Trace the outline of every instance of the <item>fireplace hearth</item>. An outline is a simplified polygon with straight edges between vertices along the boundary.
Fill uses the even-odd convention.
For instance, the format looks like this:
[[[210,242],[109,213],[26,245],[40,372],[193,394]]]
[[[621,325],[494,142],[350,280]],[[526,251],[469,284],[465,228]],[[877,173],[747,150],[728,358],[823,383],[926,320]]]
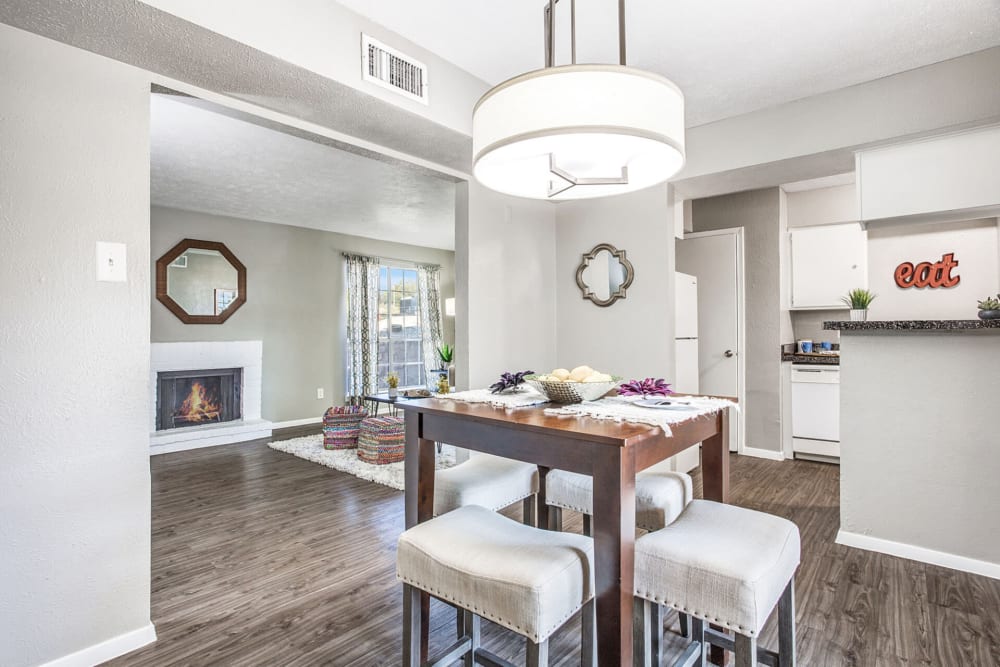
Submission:
[[[157,397],[156,430],[160,431],[234,421],[242,419],[242,368],[172,371],[157,372]]]

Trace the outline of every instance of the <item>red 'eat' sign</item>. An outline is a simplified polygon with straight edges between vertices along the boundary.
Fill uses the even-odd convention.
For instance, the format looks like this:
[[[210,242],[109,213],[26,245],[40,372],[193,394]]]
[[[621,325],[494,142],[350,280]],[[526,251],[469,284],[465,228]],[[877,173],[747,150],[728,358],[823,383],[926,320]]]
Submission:
[[[896,267],[894,276],[896,284],[901,288],[917,287],[948,288],[958,285],[961,279],[960,275],[952,275],[952,270],[960,264],[954,257],[954,253],[948,253],[943,255],[941,260],[934,263],[922,262],[915,265],[909,262],[905,262]]]

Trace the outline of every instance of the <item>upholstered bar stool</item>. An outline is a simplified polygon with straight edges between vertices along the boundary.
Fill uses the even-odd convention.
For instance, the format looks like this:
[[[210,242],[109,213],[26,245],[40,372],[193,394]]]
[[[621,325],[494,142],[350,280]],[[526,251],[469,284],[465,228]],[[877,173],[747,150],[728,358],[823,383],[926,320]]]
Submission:
[[[536,465],[512,460],[487,454],[473,454],[469,459],[451,468],[437,471],[435,476],[434,515],[438,516],[462,506],[477,505],[495,511],[502,509],[523,500],[523,522],[534,526],[535,502],[539,488],[539,473]]]
[[[688,474],[670,471],[670,461],[664,461],[636,474],[635,488],[636,510],[636,525],[646,531],[659,530],[674,520],[692,499],[692,479]],[[551,470],[546,477],[546,503],[549,507],[549,529],[561,530],[561,509],[573,510],[584,514],[584,535],[592,534],[591,518],[593,513],[593,481],[591,476],[559,470]]]
[[[465,635],[429,664],[446,666],[463,657],[466,666],[477,664],[511,665],[480,646],[479,620],[484,617],[526,638],[529,667],[548,665],[548,638],[582,608],[582,649],[584,666],[594,665],[593,540],[579,535],[548,531],[523,525],[480,506],[465,506],[417,525],[403,533],[398,541],[397,578],[403,583],[404,611],[403,665],[410,667],[420,666],[420,595],[422,591],[463,609]]]
[[[736,667],[753,667],[759,662],[786,667],[795,665],[794,575],[800,561],[800,536],[795,524],[783,518],[731,505],[704,500],[693,500],[675,521],[661,530],[644,535],[635,542],[636,639],[635,654],[644,658],[641,664],[661,664],[661,646],[655,628],[648,633],[651,606],[662,604],[692,616],[693,643],[674,665],[704,665],[706,651],[709,644],[735,651]],[[776,605],[779,617],[779,652],[757,647],[757,637]],[[721,632],[704,628],[706,623],[721,626],[735,633],[733,638]]]

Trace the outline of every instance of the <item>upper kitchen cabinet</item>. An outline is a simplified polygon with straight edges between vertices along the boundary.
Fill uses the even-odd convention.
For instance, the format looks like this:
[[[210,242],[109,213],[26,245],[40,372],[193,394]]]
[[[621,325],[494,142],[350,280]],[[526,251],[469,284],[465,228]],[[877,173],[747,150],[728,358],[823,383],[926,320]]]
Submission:
[[[918,221],[925,220],[938,222],[994,217],[1000,212],[1000,126],[986,128],[857,152],[856,159],[860,220],[873,226],[895,221]]]
[[[827,226],[794,228],[790,232],[791,278],[791,309],[818,309],[847,308],[840,299],[851,289],[867,286],[867,234],[857,222]]]

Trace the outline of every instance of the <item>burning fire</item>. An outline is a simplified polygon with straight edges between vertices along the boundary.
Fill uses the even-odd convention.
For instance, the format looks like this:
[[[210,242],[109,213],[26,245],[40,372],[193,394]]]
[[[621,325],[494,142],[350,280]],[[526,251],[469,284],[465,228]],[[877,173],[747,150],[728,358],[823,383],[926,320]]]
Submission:
[[[221,407],[220,402],[211,400],[210,393],[201,382],[196,381],[192,383],[190,392],[175,415],[175,420],[196,423],[208,421],[216,421],[220,418]]]

